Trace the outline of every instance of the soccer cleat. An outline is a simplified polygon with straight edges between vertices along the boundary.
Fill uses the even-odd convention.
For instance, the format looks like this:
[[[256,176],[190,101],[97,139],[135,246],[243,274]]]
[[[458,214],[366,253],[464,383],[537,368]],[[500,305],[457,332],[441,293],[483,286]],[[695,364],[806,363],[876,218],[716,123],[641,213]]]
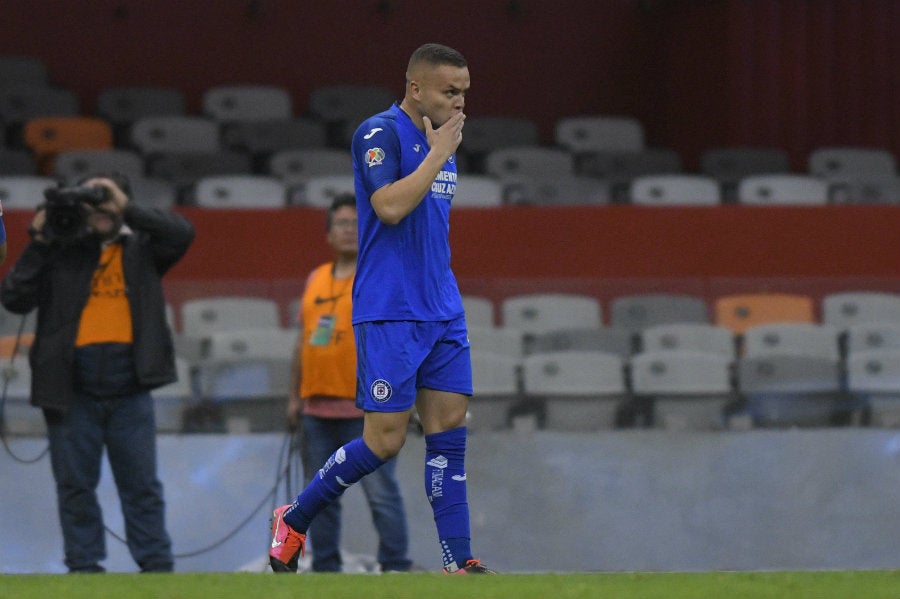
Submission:
[[[306,535],[295,531],[284,521],[283,515],[292,506],[286,505],[274,509],[271,529],[272,539],[269,554],[269,562],[274,573],[297,573],[299,557],[305,553],[305,545]]]
[[[468,559],[463,567],[459,567],[454,564],[444,567],[442,571],[445,574],[459,575],[476,574],[496,574],[496,572],[486,567],[478,559]]]

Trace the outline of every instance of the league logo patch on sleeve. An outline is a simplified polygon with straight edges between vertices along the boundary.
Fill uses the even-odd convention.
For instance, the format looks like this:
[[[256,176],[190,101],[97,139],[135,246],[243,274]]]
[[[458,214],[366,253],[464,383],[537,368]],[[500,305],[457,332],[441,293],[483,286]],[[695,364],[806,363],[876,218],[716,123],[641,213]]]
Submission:
[[[366,151],[366,157],[365,155],[366,164],[370,167],[376,166],[382,164],[385,158],[385,153],[383,149],[378,147],[374,147],[376,148],[371,148]]]

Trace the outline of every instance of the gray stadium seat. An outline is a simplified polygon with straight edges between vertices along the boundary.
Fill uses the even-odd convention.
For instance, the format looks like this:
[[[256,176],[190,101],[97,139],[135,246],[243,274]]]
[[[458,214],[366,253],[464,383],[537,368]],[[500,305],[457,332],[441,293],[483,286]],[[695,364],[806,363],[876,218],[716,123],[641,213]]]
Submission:
[[[207,89],[202,96],[202,108],[203,114],[221,123],[275,120],[280,119],[290,119],[293,115],[292,99],[288,90],[279,86],[242,84],[244,85],[222,85]]]
[[[721,192],[717,181],[713,178],[699,175],[677,174],[664,174],[662,175],[646,175],[638,177],[632,180],[629,191],[629,199],[632,204],[651,206],[682,206],[695,205],[713,206],[721,204]]]
[[[194,198],[196,205],[207,208],[223,208],[227,209],[242,208],[280,208],[286,206],[286,189],[284,184],[276,178],[256,175],[225,175],[221,176],[202,177],[195,183]]]

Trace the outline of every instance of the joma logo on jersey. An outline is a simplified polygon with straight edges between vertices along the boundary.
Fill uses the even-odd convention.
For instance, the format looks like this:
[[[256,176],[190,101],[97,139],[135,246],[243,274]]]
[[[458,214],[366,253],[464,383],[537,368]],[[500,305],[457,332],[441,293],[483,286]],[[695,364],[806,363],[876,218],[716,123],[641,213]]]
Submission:
[[[379,165],[383,163],[385,157],[385,153],[383,149],[378,147],[367,149],[365,158],[366,164],[370,167]]]

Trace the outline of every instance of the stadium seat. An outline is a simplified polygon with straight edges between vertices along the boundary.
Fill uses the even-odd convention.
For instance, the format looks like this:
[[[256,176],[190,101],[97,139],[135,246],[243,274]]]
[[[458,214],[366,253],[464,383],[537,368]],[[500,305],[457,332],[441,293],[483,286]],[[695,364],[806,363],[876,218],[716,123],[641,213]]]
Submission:
[[[57,186],[57,181],[51,177],[37,176],[1,176],[0,181],[0,202],[5,210],[34,210],[45,201],[44,191],[49,188]]]
[[[348,151],[328,148],[302,148],[279,151],[270,156],[267,172],[283,181],[287,187],[289,196],[288,200],[290,204],[302,205],[306,203],[307,190],[306,185],[311,178],[325,176],[353,177],[352,159]]]
[[[309,118],[271,119],[229,123],[222,133],[223,144],[227,149],[249,153],[265,162],[259,165],[261,169],[268,166],[270,157],[277,152],[294,149],[309,148],[323,148],[327,143],[327,131],[323,122]]]
[[[630,184],[637,176],[677,174],[684,172],[681,158],[675,150],[668,148],[646,148],[639,151],[606,151],[594,152],[579,157],[576,162],[576,171],[580,174],[604,180],[609,186],[613,201],[620,203],[627,203]]]
[[[191,366],[185,357],[176,356],[175,360],[177,377],[176,381],[157,388],[151,392],[154,402],[154,409],[157,431],[163,433],[181,433],[184,428],[184,413],[198,400],[194,396],[192,381]]]
[[[837,292],[828,294],[823,297],[821,302],[822,314],[822,322],[836,326],[842,329],[855,324],[878,322],[891,322],[900,323],[900,294],[892,293],[863,291],[855,291]]]
[[[23,139],[26,145],[33,152],[40,173],[48,175],[53,174],[55,157],[61,152],[69,150],[101,150],[113,148],[113,132],[110,124],[99,118],[75,116],[63,117],[44,117],[30,119],[24,124]]]
[[[220,125],[214,120],[202,117],[171,115],[169,116],[147,116],[134,121],[130,129],[131,145],[145,156],[160,154],[190,154],[219,152],[220,148]]]
[[[45,437],[46,433],[46,425],[42,411],[30,404],[31,390],[31,368],[27,359],[22,358],[6,364],[0,373],[0,382],[5,392],[5,399],[2,424],[4,434]]]
[[[900,321],[873,321],[856,324],[851,324],[846,327],[845,350],[848,356],[856,352],[873,350],[890,349],[900,349]]]
[[[573,155],[563,149],[541,146],[517,146],[501,148],[491,151],[485,156],[485,173],[502,179],[512,177],[549,177],[574,174],[574,160]]]
[[[277,303],[272,300],[258,297],[226,296],[217,296],[192,299],[181,303],[181,333],[188,347],[187,358],[194,360],[202,358],[208,353],[209,336],[217,332],[248,328],[280,328],[280,317]]]
[[[73,117],[78,115],[80,110],[80,103],[78,97],[70,90],[42,85],[24,84],[13,84],[6,86],[0,86],[0,122],[9,127],[13,125],[21,125],[34,118],[51,117]]]
[[[467,325],[474,326],[479,326],[494,327],[496,322],[494,310],[494,303],[489,298],[475,295],[463,294],[462,299]]]
[[[736,334],[743,334],[749,327],[764,324],[782,322],[815,322],[814,302],[811,297],[804,295],[773,293],[753,293],[749,294],[736,294],[720,296],[714,300],[714,322],[731,330]]]
[[[860,176],[829,179],[829,201],[834,204],[852,204],[871,205],[875,204],[892,205],[900,204],[900,176],[892,175],[866,175]]]
[[[484,325],[469,325],[467,321],[469,342],[472,350],[507,356],[518,361],[523,357],[523,334],[517,329]]]
[[[97,97],[96,115],[112,123],[117,148],[131,147],[130,129],[133,123],[145,117],[185,116],[187,112],[185,95],[180,89],[156,86],[115,86],[103,89]]]
[[[745,178],[756,175],[788,174],[791,170],[790,161],[786,151],[779,148],[743,146],[724,146],[708,149],[701,154],[699,170],[700,174],[713,177],[719,182],[724,202],[732,203],[737,201],[737,188],[740,181]]]
[[[364,119],[390,108],[396,99],[393,91],[385,87],[369,85],[338,84],[316,87],[309,96],[309,111],[311,115],[326,122],[341,122],[352,121],[358,124]]]
[[[283,401],[290,392],[290,375],[297,336],[297,330],[277,327],[253,327],[245,322],[244,328],[217,331],[209,335],[207,350],[198,367],[198,377],[202,400],[219,406],[227,430],[253,432],[278,431],[284,427]]]
[[[545,428],[550,430],[569,431],[593,431],[615,427],[617,412],[627,399],[623,360],[619,355],[594,351],[563,351],[532,354],[523,359],[523,391],[526,398],[533,402],[542,402],[545,412]]]
[[[505,204],[549,206],[578,205],[603,205],[611,202],[611,192],[606,182],[592,177],[565,174],[550,176],[520,176],[505,178],[502,183],[503,191],[503,200]],[[468,177],[460,177],[461,181],[465,181]]]
[[[900,426],[900,347],[884,347],[886,348],[860,350],[849,353],[847,359],[847,385],[849,393],[869,407],[871,426],[896,428]]]
[[[25,150],[16,150],[3,147],[0,147],[0,176],[33,176],[37,174],[37,166],[30,152]]]
[[[150,177],[139,177],[129,180],[132,191],[132,198],[136,201],[145,205],[168,209],[174,207],[178,201],[178,191],[174,184],[164,180]]]
[[[463,140],[458,150],[458,154],[465,155],[470,162],[474,173],[484,173],[484,158],[489,152],[502,148],[524,146],[537,146],[540,142],[540,138],[537,123],[530,119],[522,117],[504,116],[482,116],[466,118]]]
[[[242,84],[244,85],[223,85],[209,88],[202,95],[202,111],[204,115],[222,123],[275,120],[276,119],[290,119],[293,115],[292,99],[288,90],[279,86]]]
[[[324,175],[311,177],[305,181],[301,188],[294,187],[291,193],[291,202],[294,204],[327,209],[338,195],[355,193],[355,182],[352,174],[346,175]]]
[[[349,147],[353,132],[364,119],[389,109],[396,99],[395,93],[386,87],[374,85],[354,84],[323,85],[314,89],[309,96],[308,109],[309,115],[326,123],[329,131],[329,144],[337,148],[345,148]]]
[[[569,351],[599,351],[614,354],[626,361],[631,355],[633,348],[631,335],[628,330],[617,327],[589,327],[587,328],[569,328],[549,330],[542,333],[535,334],[528,339],[525,348],[526,354]]]
[[[670,429],[717,430],[726,427],[725,408],[737,398],[731,382],[732,376],[733,357],[727,353],[716,353],[686,349],[645,350],[631,358],[632,391],[635,396],[649,399],[653,402],[654,426]]]
[[[554,140],[556,144],[577,155],[601,151],[620,151],[637,152],[644,149],[644,132],[643,125],[636,118],[617,116],[592,115],[590,116],[563,117],[556,122],[554,130]]]
[[[211,152],[183,153],[171,153],[159,154],[148,159],[147,172],[150,177],[161,179],[174,185],[182,201],[189,204],[193,202],[193,186],[200,180],[205,177],[228,175],[249,175],[252,171],[252,160],[249,155],[222,150]]]
[[[24,84],[38,86],[49,86],[48,68],[46,62],[40,57],[28,55],[6,55],[0,57],[0,87],[6,87],[11,85]]]
[[[828,359],[836,363],[840,360],[839,329],[831,325],[811,323],[782,323],[758,324],[746,329],[743,334],[743,346],[742,357],[754,357],[760,355],[791,353]]]
[[[688,351],[700,353],[707,353],[734,359],[736,352],[736,346],[734,336],[731,330],[721,326],[703,322],[677,322],[654,325],[642,328],[639,334],[641,352],[680,351]]]
[[[813,176],[825,179],[839,179],[872,175],[897,175],[897,165],[895,156],[888,150],[880,148],[868,147],[837,146],[815,148],[808,156],[808,172]]]
[[[459,177],[452,201],[454,207],[493,207],[503,205],[504,197],[504,185],[496,178],[488,175],[466,174]]]
[[[610,324],[625,329],[636,335],[642,330],[655,325],[677,323],[709,323],[707,304],[703,298],[689,295],[658,293],[647,293],[614,297],[610,305]]]
[[[68,184],[73,184],[86,176],[97,173],[119,172],[131,179],[136,179],[144,176],[144,162],[142,157],[135,152],[121,149],[105,149],[103,150],[74,150],[62,151],[57,155],[54,165],[54,176],[63,180]]]
[[[833,425],[841,412],[847,410],[847,403],[842,394],[840,361],[816,355],[780,352],[770,352],[739,359],[737,367],[738,387],[755,425],[761,427],[820,427]]]
[[[637,177],[632,180],[629,191],[629,199],[632,204],[646,206],[706,206],[719,205],[721,201],[721,195],[718,183],[714,178],[699,175],[679,174],[665,174],[661,175],[646,175]]]
[[[738,182],[737,197],[738,203],[748,205],[826,205],[829,200],[829,191],[828,184],[820,179],[809,176],[790,174],[777,174],[773,175],[754,175],[743,178]]]
[[[520,396],[518,378],[519,360],[512,356],[472,348],[472,371],[474,396],[469,400],[468,409],[467,428],[471,431],[496,430],[509,427],[510,410]]]
[[[279,180],[273,177],[250,175],[225,175],[221,176],[202,177],[195,183],[194,199],[197,206],[208,208],[222,208],[226,209],[243,208],[280,208],[286,206],[286,190],[284,184]]]
[[[520,330],[524,334],[535,334],[562,328],[599,328],[602,323],[602,312],[600,302],[594,297],[577,294],[553,293],[540,293],[508,296],[501,303],[502,327]]]
[[[118,86],[102,89],[97,98],[97,115],[116,126],[128,125],[142,118],[149,117],[184,116],[186,112],[186,100],[183,92],[176,88],[147,86]]]

